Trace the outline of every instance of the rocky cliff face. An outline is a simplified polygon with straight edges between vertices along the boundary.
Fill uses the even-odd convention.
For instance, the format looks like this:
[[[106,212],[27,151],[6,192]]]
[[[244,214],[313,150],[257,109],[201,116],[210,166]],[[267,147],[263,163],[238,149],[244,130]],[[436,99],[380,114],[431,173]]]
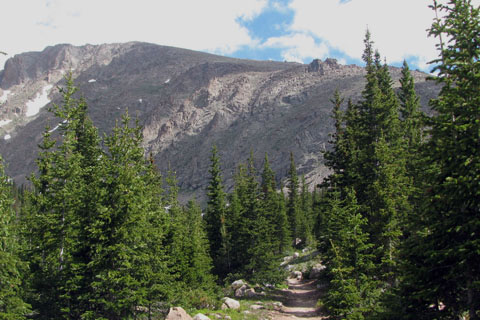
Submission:
[[[315,60],[309,65],[278,62],[240,60],[174,48],[141,43],[75,47],[70,45],[59,45],[47,48],[42,52],[20,54],[7,61],[5,68],[0,74],[0,152],[8,164],[8,173],[21,183],[26,175],[35,169],[36,146],[41,140],[41,134],[46,124],[54,127],[57,123],[43,105],[60,100],[57,86],[62,84],[64,74],[71,71],[88,103],[92,119],[102,132],[109,132],[118,118],[128,109],[130,114],[136,115],[144,127],[144,145],[146,152],[153,154],[161,170],[172,169],[176,171],[185,197],[195,194],[202,199],[207,180],[211,145],[216,144],[219,148],[228,188],[232,185],[231,181],[235,166],[252,151],[257,159],[259,168],[266,151],[280,179],[287,173],[290,151],[294,152],[300,173],[304,174],[312,185],[320,181],[327,173],[323,165],[322,152],[327,148],[328,134],[332,131],[331,106],[330,100],[335,89],[339,89],[346,98],[358,99],[364,84],[364,69],[356,66],[343,66],[333,59]],[[424,105],[436,92],[433,84],[425,82],[425,74],[414,72]],[[391,68],[392,78],[399,79],[399,69]]]

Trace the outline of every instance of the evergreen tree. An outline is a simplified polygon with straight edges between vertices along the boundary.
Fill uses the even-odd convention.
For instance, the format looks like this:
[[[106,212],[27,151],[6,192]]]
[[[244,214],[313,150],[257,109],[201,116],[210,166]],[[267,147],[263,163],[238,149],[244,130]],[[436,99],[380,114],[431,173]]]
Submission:
[[[5,320],[10,320],[25,319],[25,315],[29,312],[29,305],[23,301],[22,282],[26,265],[21,260],[19,254],[20,239],[16,216],[13,207],[12,186],[4,172],[3,162],[0,157],[0,319]]]
[[[227,216],[226,219],[226,225],[229,236],[229,247],[232,249],[230,255],[230,274],[234,275],[239,274],[241,267],[245,261],[245,254],[242,246],[244,229],[242,227],[243,222],[241,217],[243,211],[242,204],[240,201],[241,189],[240,184],[243,178],[243,171],[244,167],[239,166],[235,175],[235,184],[233,192],[228,195],[228,207],[226,211]]]
[[[173,259],[177,276],[175,285],[183,289],[177,291],[177,302],[185,306],[189,305],[198,308],[204,308],[214,303],[216,292],[215,279],[212,273],[212,260],[209,253],[209,246],[205,230],[204,222],[202,219],[200,207],[191,199],[185,209],[175,205],[169,209],[173,219],[172,227],[173,235],[170,253]]]
[[[81,302],[83,297],[81,294],[83,278],[78,271],[85,266],[84,243],[79,241],[83,226],[80,221],[92,209],[83,207],[83,198],[88,196],[86,179],[93,178],[92,172],[88,172],[94,151],[99,145],[90,148],[87,144],[93,141],[98,143],[98,138],[86,116],[86,103],[73,97],[76,92],[71,76],[68,76],[66,88],[60,90],[63,95],[63,105],[53,107],[53,114],[58,117],[60,122],[58,129],[61,133],[61,138],[58,144],[50,138],[52,130],[47,127],[44,134],[44,139],[40,147],[41,151],[38,159],[39,175],[31,178],[34,189],[28,200],[29,205],[23,220],[28,223],[26,237],[29,246],[24,254],[31,261],[32,297],[32,304],[40,313],[41,317],[49,318],[61,316],[72,317],[79,310],[73,310],[72,304],[77,297],[73,298],[73,291]]]
[[[291,234],[294,241],[295,246],[299,245],[304,239],[299,238],[300,236],[300,214],[299,191],[299,185],[297,173],[293,155],[292,151],[290,154],[290,166],[288,174],[288,182],[287,187],[288,191],[287,206],[287,213],[288,219],[290,226]]]
[[[440,38],[440,57],[436,60],[438,75],[435,80],[443,86],[438,97],[430,103],[436,113],[428,122],[430,139],[423,148],[432,164],[426,171],[428,171],[425,207],[418,221],[420,225],[409,240],[411,248],[417,243],[418,248],[415,255],[405,254],[413,266],[405,277],[404,286],[412,289],[411,295],[417,297],[416,301],[411,300],[406,312],[412,319],[412,314],[419,310],[428,315],[428,319],[451,319],[466,316],[470,319],[480,319],[480,262],[478,234],[480,233],[479,213],[480,149],[480,77],[479,45],[480,23],[480,9],[467,0],[450,0],[445,5],[434,3],[434,8],[445,12],[445,16],[434,21],[429,34]],[[443,43],[442,39],[448,39],[448,43]]]
[[[420,109],[419,99],[416,93],[414,79],[410,72],[407,62],[404,61],[402,69],[402,78],[399,80],[401,85],[399,94],[400,106],[401,124],[403,136],[405,159],[405,165],[410,186],[409,199],[411,207],[408,213],[407,211],[404,218],[404,224],[408,224],[412,219],[411,215],[418,211],[422,201],[420,187],[422,177],[424,173],[422,169],[424,167],[422,155],[422,149],[421,144],[423,140],[423,119],[426,117]],[[407,233],[410,228],[405,226]]]
[[[222,178],[220,166],[220,161],[217,148],[213,146],[212,150],[210,174],[210,182],[207,191],[208,200],[205,218],[207,230],[207,233],[210,245],[210,251],[214,264],[214,272],[222,278],[230,271],[230,251],[227,232],[226,221],[226,210],[225,193],[223,189]]]
[[[257,178],[256,170],[254,164],[253,152],[251,152],[247,162],[246,175],[244,176],[243,187],[243,191],[240,195],[239,198],[242,204],[241,227],[242,231],[241,235],[243,243],[243,249],[245,254],[245,258],[243,267],[243,271],[246,278],[251,278],[256,268],[255,264],[251,261],[254,254],[256,253],[255,248],[259,240],[258,227],[261,211],[259,200],[259,185]]]
[[[231,236],[232,260],[232,276],[244,278],[253,281],[275,283],[281,281],[284,277],[283,273],[278,269],[280,249],[281,251],[285,243],[286,217],[283,211],[275,211],[282,208],[279,202],[279,196],[276,192],[274,174],[269,165],[267,156],[262,175],[262,184],[259,185],[254,164],[253,154],[251,153],[246,166],[240,165],[235,176],[235,185],[233,193],[230,197],[230,203],[227,220],[228,232]]]
[[[378,307],[378,300],[380,293],[378,281],[373,278],[374,258],[371,252],[368,236],[363,230],[367,221],[362,216],[353,191],[348,189],[345,200],[341,200],[337,191],[331,191],[329,198],[329,217],[326,233],[329,243],[328,253],[329,261],[330,286],[324,301],[327,309],[333,317],[341,319],[364,319],[374,313]]]
[[[128,113],[122,117],[121,126],[116,125],[111,135],[106,140],[108,158],[105,159],[104,196],[95,220],[90,227],[92,238],[92,244],[95,254],[88,266],[95,277],[91,284],[92,292],[89,300],[93,308],[83,317],[112,319],[133,317],[136,312],[134,308],[144,302],[146,292],[142,286],[142,280],[144,276],[142,266],[149,262],[148,250],[145,246],[143,233],[147,226],[147,215],[148,201],[144,176],[146,169],[146,164],[143,156],[141,128],[137,124],[134,128],[129,127],[130,119]]]
[[[420,109],[420,102],[415,90],[415,82],[408,65],[405,60],[402,67],[402,76],[400,80],[401,87],[398,95],[400,102],[400,111],[402,123],[403,134],[407,143],[406,149],[409,153],[409,158],[415,155],[418,151],[419,146],[422,140],[422,113]],[[408,165],[409,169],[412,165]],[[412,169],[408,170],[412,172]]]
[[[274,171],[271,169],[267,154],[265,154],[264,165],[262,173],[261,190],[261,196],[262,210],[266,216],[268,228],[267,232],[271,233],[272,249],[275,254],[281,254],[291,246],[290,231],[288,225],[288,220],[284,204],[284,199],[283,195],[278,193],[277,190],[275,175]]]
[[[300,207],[300,234],[302,239],[306,239],[304,241],[305,245],[311,245],[313,242],[313,231],[314,221],[313,212],[312,208],[313,204],[312,194],[309,192],[305,177],[306,176],[302,175],[301,182]]]
[[[172,258],[168,249],[167,243],[168,229],[171,228],[169,217],[165,209],[165,197],[162,178],[153,162],[152,154],[150,155],[148,165],[144,179],[147,186],[146,191],[147,192],[146,199],[149,199],[146,211],[146,229],[143,230],[144,242],[148,251],[148,262],[141,266],[144,277],[142,286],[146,289],[145,300],[145,305],[148,309],[149,317],[154,313],[155,304],[172,300],[176,277],[171,274],[170,266]]]
[[[351,185],[356,193],[364,214],[368,221],[366,228],[374,245],[382,278],[392,286],[393,282],[392,273],[396,263],[396,249],[402,232],[400,222],[405,211],[409,210],[408,199],[410,188],[405,162],[406,156],[403,147],[403,142],[399,120],[399,104],[396,96],[392,88],[392,81],[386,64],[382,64],[378,52],[374,54],[369,32],[367,31],[365,42],[364,60],[366,64],[367,73],[366,78],[367,82],[358,107],[358,112],[353,120],[353,130],[351,137],[354,141],[352,145],[356,148],[352,166],[348,169],[354,172],[349,174],[353,178]]]
[[[355,210],[358,215],[357,222],[362,230],[362,246],[369,249],[362,254],[371,254],[374,259],[367,269],[362,270],[366,276],[374,276],[381,281],[372,281],[367,284],[372,295],[357,295],[361,305],[367,305],[372,307],[369,312],[381,312],[379,301],[379,291],[388,296],[398,282],[396,270],[399,261],[398,246],[403,233],[402,223],[405,219],[404,215],[410,210],[409,197],[412,189],[406,166],[406,153],[404,147],[404,138],[399,119],[399,102],[392,88],[392,81],[387,64],[381,62],[380,54],[374,51],[369,31],[366,32],[363,60],[366,64],[366,84],[360,101],[355,104],[349,102],[345,113],[340,110],[342,100],[337,92],[333,99],[336,134],[332,136],[333,148],[326,156],[327,164],[332,167],[333,173],[328,181],[329,193],[334,192],[334,196],[339,198],[340,212],[349,208],[352,199],[351,192],[355,195]],[[357,268],[350,259],[345,260],[340,264],[338,254],[330,255],[331,260],[344,273]],[[337,219],[330,214],[322,215],[323,230],[329,235],[328,226]],[[324,238],[320,245],[324,250],[329,247]],[[351,288],[344,292],[348,296],[353,292]],[[333,197],[329,194],[327,200]],[[342,205],[348,206],[342,209]],[[361,314],[366,314],[363,310]]]

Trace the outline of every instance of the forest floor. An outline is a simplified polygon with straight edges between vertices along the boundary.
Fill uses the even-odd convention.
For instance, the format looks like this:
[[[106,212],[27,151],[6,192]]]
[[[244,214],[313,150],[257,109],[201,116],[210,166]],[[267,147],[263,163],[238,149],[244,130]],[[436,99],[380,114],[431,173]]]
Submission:
[[[316,320],[327,319],[329,316],[324,315],[317,306],[317,302],[322,295],[322,285],[318,283],[318,280],[306,280],[288,279],[288,289],[276,290],[275,297],[277,300],[282,302],[283,306],[278,310],[268,311],[267,318],[274,320],[283,320],[302,319],[307,318],[311,320]]]

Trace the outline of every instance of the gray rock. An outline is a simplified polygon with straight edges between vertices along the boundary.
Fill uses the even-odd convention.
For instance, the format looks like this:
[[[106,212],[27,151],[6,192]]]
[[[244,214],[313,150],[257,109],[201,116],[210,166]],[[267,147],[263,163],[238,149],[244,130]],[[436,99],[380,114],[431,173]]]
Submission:
[[[244,297],[245,295],[245,293],[248,287],[245,284],[243,285],[239,288],[235,290],[235,297],[237,298]]]
[[[231,287],[235,290],[236,290],[241,287],[247,284],[242,280],[237,280],[235,281],[231,284]]]
[[[256,295],[256,293],[254,289],[252,288],[250,288],[245,291],[245,296],[251,298],[251,297],[255,297]]]
[[[278,311],[282,310],[283,305],[282,303],[277,301],[278,302],[273,302],[272,305],[274,310]]]
[[[320,264],[316,264],[311,270],[309,274],[309,278],[311,279],[315,279],[319,278],[320,275],[326,267],[324,265]]]
[[[250,306],[250,309],[254,310],[258,310],[266,308],[262,305],[256,304],[254,304]]]
[[[183,308],[179,307],[174,307],[170,308],[169,312],[165,320],[193,320],[191,316],[187,314],[185,310]]]
[[[233,309],[235,310],[240,308],[240,302],[236,300],[226,297],[224,298],[223,299],[222,310],[229,309]]]
[[[288,271],[292,271],[294,267],[293,265],[288,265],[284,268]]]
[[[298,279],[296,280],[301,280],[303,277],[303,275],[301,271],[293,271],[291,275],[292,277]]]
[[[201,313],[196,314],[193,318],[193,320],[209,320],[211,319],[207,316]]]

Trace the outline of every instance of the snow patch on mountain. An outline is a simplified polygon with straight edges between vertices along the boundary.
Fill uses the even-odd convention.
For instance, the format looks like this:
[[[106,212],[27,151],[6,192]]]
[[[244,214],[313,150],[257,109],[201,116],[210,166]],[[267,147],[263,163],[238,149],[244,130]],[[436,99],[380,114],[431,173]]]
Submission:
[[[2,127],[10,123],[11,122],[13,121],[11,120],[8,119],[4,120],[0,120],[0,127]]]
[[[2,96],[0,96],[0,103],[5,103],[7,100],[8,95],[12,92],[9,90],[4,90]]]
[[[27,102],[26,106],[27,106],[26,116],[29,117],[33,116],[39,113],[40,109],[49,103],[50,103],[48,96],[49,91],[53,88],[53,85],[48,85],[43,88],[43,89],[40,94],[39,92],[34,99]]]
[[[57,130],[60,126],[60,124],[57,125],[52,129],[47,132],[50,133],[51,133]]]

